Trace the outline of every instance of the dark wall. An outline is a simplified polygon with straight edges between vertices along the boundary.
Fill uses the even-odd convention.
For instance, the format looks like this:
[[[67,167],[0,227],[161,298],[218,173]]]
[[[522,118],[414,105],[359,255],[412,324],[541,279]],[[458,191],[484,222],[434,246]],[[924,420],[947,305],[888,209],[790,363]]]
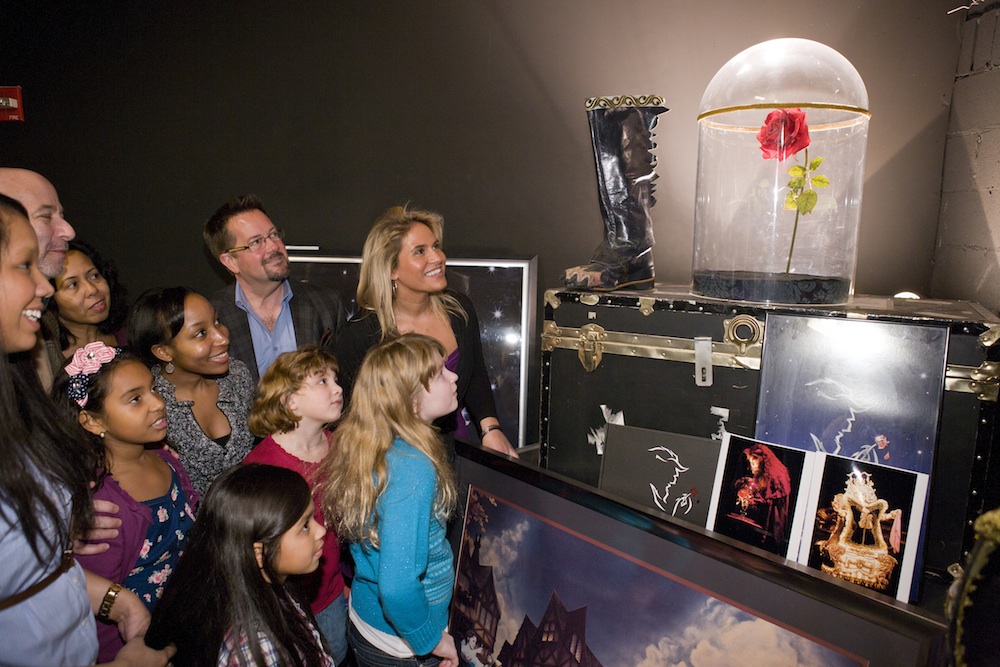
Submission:
[[[23,84],[27,122],[0,124],[0,164],[34,167],[54,181],[78,231],[117,258],[135,289],[181,281],[206,289],[219,282],[201,248],[199,224],[215,207],[234,194],[255,190],[293,242],[315,242],[330,250],[357,253],[372,217],[392,203],[407,201],[442,211],[448,221],[447,249],[454,255],[539,255],[540,284],[552,285],[563,267],[587,258],[598,239],[600,223],[583,100],[596,94],[660,92],[673,110],[660,119],[656,257],[660,276],[671,283],[689,280],[697,138],[695,119],[702,92],[716,70],[740,50],[765,39],[789,35],[816,39],[837,48],[858,68],[870,91],[872,114],[857,288],[874,294],[929,285],[947,112],[958,54],[961,14],[945,15],[952,3],[888,0],[806,5],[790,13],[785,0],[707,2],[550,0],[279,3],[252,0],[235,3],[130,2],[62,3],[10,1],[0,6],[0,84]]]
[[[600,216],[583,100],[594,95],[660,93],[672,110],[659,120],[655,258],[661,282],[689,282],[697,147],[696,117],[702,93],[714,73],[737,52],[767,38],[794,36],[819,40],[842,52],[857,68],[868,86],[872,115],[856,290],[865,294],[928,289],[936,229],[945,131],[960,42],[961,14],[945,14],[955,3],[896,0],[793,4],[785,0],[690,2],[659,0],[500,0],[193,3],[171,1],[76,3],[6,0],[0,6],[0,85],[24,85],[25,123],[0,123],[0,164],[33,168],[52,179],[79,234],[116,259],[134,295],[152,285],[186,283],[207,291],[223,281],[202,247],[200,224],[221,202],[243,191],[260,194],[290,243],[316,243],[333,252],[357,254],[372,219],[389,205],[407,201],[442,212],[446,219],[446,248],[452,256],[539,256],[539,287],[554,286],[562,268],[587,260],[600,235]]]

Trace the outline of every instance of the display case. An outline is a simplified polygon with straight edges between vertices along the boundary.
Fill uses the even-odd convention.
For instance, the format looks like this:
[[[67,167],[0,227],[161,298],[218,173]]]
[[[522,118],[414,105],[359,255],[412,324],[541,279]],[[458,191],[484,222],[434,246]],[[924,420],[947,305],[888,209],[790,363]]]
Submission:
[[[693,253],[692,291],[708,297],[761,302],[824,304],[846,302],[853,293],[869,118],[867,90],[858,72],[846,58],[828,46],[807,39],[783,38],[757,44],[736,55],[717,72],[704,92],[698,115],[699,143]]]
[[[921,583],[944,584],[948,566],[963,559],[972,545],[974,518],[1000,503],[1000,465],[995,458],[1000,320],[972,302],[856,297],[851,304],[836,306],[781,306],[703,299],[680,287],[665,287],[643,295],[553,290],[546,292],[542,345],[540,460],[542,467],[646,508],[785,559],[911,601],[922,600]]]
[[[942,664],[945,626],[940,618],[916,607],[861,588],[843,586],[841,581],[686,523],[676,521],[546,470],[460,443],[456,465],[465,512],[453,523],[451,536],[458,559],[450,626],[464,665],[519,664],[635,665],[664,664],[936,665]]]

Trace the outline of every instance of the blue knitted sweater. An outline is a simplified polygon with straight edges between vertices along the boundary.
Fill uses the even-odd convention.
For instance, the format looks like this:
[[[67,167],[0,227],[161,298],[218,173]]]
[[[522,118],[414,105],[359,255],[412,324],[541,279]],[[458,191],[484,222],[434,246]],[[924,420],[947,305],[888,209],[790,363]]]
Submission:
[[[380,548],[375,550],[368,542],[352,543],[350,548],[355,564],[355,577],[351,592],[352,608],[368,624],[384,632],[405,639],[417,656],[429,654],[439,642],[446,627],[454,580],[453,554],[445,538],[445,523],[434,516],[433,506],[436,493],[436,475],[433,464],[427,456],[397,437],[386,456],[388,484],[377,502]]]

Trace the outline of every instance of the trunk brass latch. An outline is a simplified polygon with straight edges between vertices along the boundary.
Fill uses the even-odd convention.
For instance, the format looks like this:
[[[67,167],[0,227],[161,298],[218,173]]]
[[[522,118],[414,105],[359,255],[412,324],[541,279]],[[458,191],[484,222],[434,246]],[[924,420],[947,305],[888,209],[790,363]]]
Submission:
[[[603,353],[603,342],[606,337],[605,329],[599,325],[591,323],[580,328],[580,333],[578,345],[578,356],[581,363],[587,372],[592,372],[600,365]]]

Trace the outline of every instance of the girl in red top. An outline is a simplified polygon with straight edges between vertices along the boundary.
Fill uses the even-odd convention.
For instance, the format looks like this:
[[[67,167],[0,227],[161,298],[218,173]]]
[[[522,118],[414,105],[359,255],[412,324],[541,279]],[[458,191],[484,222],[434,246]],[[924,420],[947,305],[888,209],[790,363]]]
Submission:
[[[337,361],[331,354],[315,346],[304,346],[298,350],[280,355],[262,377],[249,414],[249,428],[257,436],[267,436],[245,457],[244,462],[264,463],[296,471],[315,489],[318,481],[316,477],[320,464],[330,451],[333,435],[326,427],[340,418],[343,401],[341,387],[336,383]],[[344,579],[341,570],[339,541],[333,530],[326,533],[322,558],[318,569],[299,582],[309,600],[319,628],[325,638],[338,665],[344,661],[348,648],[346,636],[347,620]],[[314,498],[316,522],[325,524],[319,496]]]

